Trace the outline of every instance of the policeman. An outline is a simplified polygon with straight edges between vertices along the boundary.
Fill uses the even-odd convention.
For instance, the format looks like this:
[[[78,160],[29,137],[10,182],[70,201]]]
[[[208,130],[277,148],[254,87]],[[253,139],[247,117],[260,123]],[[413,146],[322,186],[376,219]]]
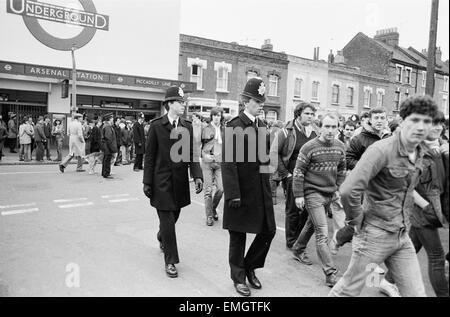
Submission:
[[[103,147],[102,149],[104,153],[102,164],[102,176],[107,179],[114,178],[110,175],[111,169],[111,161],[114,154],[118,152],[116,136],[113,125],[114,118],[113,117],[113,113],[109,113],[103,116],[104,122],[102,129],[102,143]]]
[[[269,145],[270,137],[263,123],[257,118],[262,108],[261,104],[265,101],[265,84],[260,78],[253,78],[248,81],[242,94],[241,99],[244,109],[239,115],[227,123],[223,145],[223,154],[222,171],[225,200],[223,222],[223,228],[228,230],[230,235],[229,252],[229,259],[231,274],[235,289],[240,295],[247,296],[252,295],[246,283],[246,276],[251,287],[257,289],[262,287],[260,282],[256,276],[254,270],[263,267],[272,240],[276,232],[270,182],[269,183],[270,173],[264,173],[261,168],[267,162],[261,162],[258,156],[258,146],[265,145],[255,141],[266,137],[266,149]],[[256,236],[245,256],[246,233],[254,233]],[[244,154],[235,152],[240,151],[244,150]],[[263,136],[257,135],[264,132]],[[231,155],[228,151],[232,151]]]
[[[179,263],[175,226],[180,214],[180,210],[191,203],[189,186],[188,167],[195,182],[196,194],[201,193],[203,186],[203,177],[198,158],[194,158],[193,149],[193,131],[191,122],[181,117],[185,109],[184,93],[181,87],[174,86],[167,88],[164,104],[168,111],[166,115],[153,120],[150,125],[149,133],[146,143],[143,182],[143,192],[150,199],[151,205],[157,209],[160,224],[157,238],[164,253],[166,275],[173,278],[179,276],[175,264]],[[181,158],[170,156],[179,154],[179,150],[171,151],[172,146],[179,146],[181,141]],[[185,159],[187,150],[187,161]]]

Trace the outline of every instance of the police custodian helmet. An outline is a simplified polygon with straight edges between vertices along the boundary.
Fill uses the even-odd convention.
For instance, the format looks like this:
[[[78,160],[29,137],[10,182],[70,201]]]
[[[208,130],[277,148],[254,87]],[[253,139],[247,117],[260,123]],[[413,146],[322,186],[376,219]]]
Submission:
[[[264,83],[262,79],[258,78],[252,78],[247,81],[243,93],[240,95],[245,96],[251,98],[262,103],[265,102],[265,94],[266,88]]]
[[[172,86],[167,89],[164,101],[165,103],[171,101],[178,101],[183,102],[185,101],[184,96],[184,92],[182,88],[178,86]]]

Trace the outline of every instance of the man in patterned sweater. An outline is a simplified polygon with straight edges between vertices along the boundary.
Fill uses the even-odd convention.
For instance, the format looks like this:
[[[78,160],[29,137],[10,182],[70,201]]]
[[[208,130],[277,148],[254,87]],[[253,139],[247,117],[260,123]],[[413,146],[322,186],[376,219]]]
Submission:
[[[338,116],[333,114],[326,114],[322,119],[322,130],[320,136],[308,142],[301,148],[294,171],[293,180],[293,189],[296,205],[300,208],[306,207],[309,216],[308,220],[295,244],[295,249],[300,255],[306,248],[307,244],[314,232],[316,239],[316,248],[318,256],[322,263],[322,267],[326,277],[326,285],[332,287],[337,281],[337,269],[334,264],[328,244],[328,226],[325,208],[330,205],[332,201],[339,199],[339,187],[344,181],[346,169],[345,151],[345,147],[343,143],[335,138],[338,132]]]

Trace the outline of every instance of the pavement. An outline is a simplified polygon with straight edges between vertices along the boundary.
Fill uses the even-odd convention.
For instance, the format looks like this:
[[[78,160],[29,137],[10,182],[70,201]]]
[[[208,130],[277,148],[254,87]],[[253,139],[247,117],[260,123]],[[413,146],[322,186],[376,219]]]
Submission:
[[[183,209],[176,228],[180,260],[178,265],[179,277],[173,280],[165,275],[163,256],[156,238],[159,223],[156,211],[142,192],[142,172],[132,172],[132,166],[112,167],[114,179],[108,180],[97,175],[75,172],[75,166],[69,166],[63,175],[54,165],[9,165],[0,167],[0,296],[94,296],[241,297],[235,292],[230,276],[228,261],[228,232],[222,229],[222,202],[218,209],[219,219],[211,228],[205,225],[203,193],[196,195],[191,182],[191,205]],[[277,233],[272,243],[264,268],[255,271],[263,286],[262,290],[252,290],[252,297],[326,297],[330,288],[324,285],[324,277],[315,249],[314,238],[309,244],[307,250],[314,265],[306,266],[294,260],[285,246],[284,225],[284,202],[275,205]],[[351,244],[345,246],[333,257],[342,275],[350,261]],[[435,296],[428,279],[426,254],[423,250],[418,255],[428,296]],[[376,287],[366,287],[361,296],[383,296]],[[441,235],[445,250],[448,250],[448,231],[443,230]],[[248,234],[247,247],[255,235]],[[283,200],[280,187],[278,199]]]
[[[11,153],[9,148],[3,148],[3,156],[0,160],[0,166],[5,165],[54,165],[60,163],[53,161],[57,158],[56,149],[51,146],[50,152],[51,156],[51,160],[47,160],[45,157],[43,162],[39,162],[35,160],[35,156],[36,152],[35,149],[32,153],[32,160],[28,162],[23,161],[19,161],[19,149],[16,149],[17,153]],[[62,158],[69,154],[69,150],[67,146],[62,149]],[[69,164],[76,164],[76,160],[72,160]]]

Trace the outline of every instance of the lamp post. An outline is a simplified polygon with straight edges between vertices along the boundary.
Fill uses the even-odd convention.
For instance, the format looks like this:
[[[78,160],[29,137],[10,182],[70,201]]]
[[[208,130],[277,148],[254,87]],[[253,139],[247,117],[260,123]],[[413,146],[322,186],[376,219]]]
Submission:
[[[437,32],[438,16],[439,0],[432,0],[432,8],[430,25],[428,53],[427,68],[426,87],[425,92],[432,97],[434,96],[435,78],[434,78],[436,59],[436,44]]]

